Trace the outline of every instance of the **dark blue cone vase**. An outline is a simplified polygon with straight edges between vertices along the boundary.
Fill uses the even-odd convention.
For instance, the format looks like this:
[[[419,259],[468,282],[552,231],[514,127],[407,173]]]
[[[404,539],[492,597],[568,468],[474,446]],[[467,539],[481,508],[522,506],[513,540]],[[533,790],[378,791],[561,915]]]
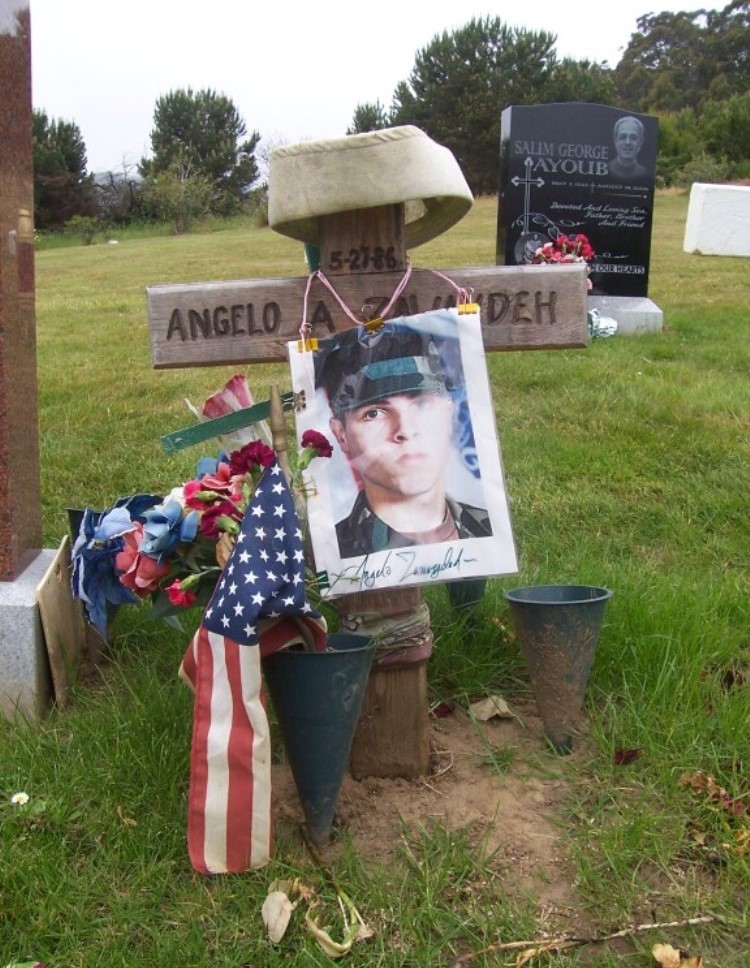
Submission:
[[[608,589],[584,585],[541,585],[514,589],[505,593],[509,606],[521,652],[527,667],[536,702],[550,743],[558,754],[569,754],[572,750],[575,725],[581,714],[584,696],[597,645],[606,604],[613,592]]]
[[[338,798],[363,702],[376,642],[368,637],[342,633],[328,635],[328,649],[321,653],[293,651],[281,651],[263,660],[263,672],[279,725],[288,759],[305,818],[308,836],[314,845],[323,846],[329,842]]]

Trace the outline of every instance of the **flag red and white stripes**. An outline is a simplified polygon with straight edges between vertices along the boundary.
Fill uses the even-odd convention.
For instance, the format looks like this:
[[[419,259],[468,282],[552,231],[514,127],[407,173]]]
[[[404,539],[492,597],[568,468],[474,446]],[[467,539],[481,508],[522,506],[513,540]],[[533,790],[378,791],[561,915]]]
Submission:
[[[196,633],[180,670],[195,688],[187,835],[189,856],[195,869],[204,874],[236,873],[264,865],[270,859],[272,844],[271,798],[271,749],[268,723],[262,692],[260,649],[243,646],[201,627]]]
[[[271,751],[261,672],[261,658],[296,644],[317,652],[326,649],[327,631],[325,620],[308,602],[305,591],[302,537],[291,494],[277,462],[266,469],[247,509],[233,550],[181,665],[180,674],[195,691],[188,810],[188,850],[192,864],[201,874],[237,873],[266,864],[270,858],[272,845],[271,795]]]

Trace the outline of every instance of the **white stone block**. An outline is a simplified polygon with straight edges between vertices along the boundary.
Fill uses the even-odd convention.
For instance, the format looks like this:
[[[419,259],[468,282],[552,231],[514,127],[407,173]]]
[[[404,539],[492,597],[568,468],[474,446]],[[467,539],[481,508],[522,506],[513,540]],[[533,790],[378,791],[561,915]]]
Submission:
[[[600,312],[601,316],[614,319],[618,323],[617,335],[635,335],[648,332],[660,332],[663,327],[663,312],[653,301],[646,297],[602,296],[588,295],[587,300],[587,306],[589,310],[596,309]]]
[[[694,183],[691,189],[684,241],[684,251],[693,254],[750,257],[750,186],[723,185]]]
[[[42,550],[14,581],[0,583],[0,714],[9,720],[19,715],[32,720],[39,718],[45,710],[51,698],[51,679],[46,647],[36,595],[36,591],[55,556],[55,549]]]

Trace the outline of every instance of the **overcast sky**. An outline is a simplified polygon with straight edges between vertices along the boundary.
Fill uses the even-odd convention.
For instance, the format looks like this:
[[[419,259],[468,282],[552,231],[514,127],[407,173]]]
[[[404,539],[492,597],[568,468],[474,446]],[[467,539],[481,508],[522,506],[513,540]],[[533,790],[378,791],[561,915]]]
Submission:
[[[641,14],[694,8],[683,0],[620,0],[592,3],[587,0],[534,0],[524,3],[493,0],[376,0],[368,2],[325,0],[122,0],[31,0],[34,107],[78,125],[86,144],[90,170],[114,169],[148,155],[155,102],[160,96],[176,88],[210,88],[231,98],[250,130],[272,143],[343,136],[358,104],[379,100],[388,109],[395,85],[408,78],[417,52],[443,31],[454,31],[474,17],[497,16],[509,26],[548,31],[557,36],[557,55],[617,64]]]

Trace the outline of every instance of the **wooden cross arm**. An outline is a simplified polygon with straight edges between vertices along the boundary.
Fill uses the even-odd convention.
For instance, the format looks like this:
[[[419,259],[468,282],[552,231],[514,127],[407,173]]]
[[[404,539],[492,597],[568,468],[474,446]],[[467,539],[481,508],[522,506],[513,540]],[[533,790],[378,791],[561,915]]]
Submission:
[[[307,278],[290,278],[156,286],[147,288],[152,360],[154,368],[164,368],[287,361],[286,343],[298,337]],[[537,266],[471,268],[445,270],[442,274],[466,289],[481,308],[483,338],[486,351],[497,351],[585,347],[589,341],[586,317],[586,266],[579,263],[557,267]],[[375,274],[336,276],[335,288],[346,305],[356,314],[366,305],[375,317],[386,304],[403,276],[396,271]],[[456,289],[430,270],[414,270],[405,290],[390,313],[390,317],[406,316],[456,304]],[[316,337],[321,338],[354,325],[318,278],[311,285],[306,315]]]

